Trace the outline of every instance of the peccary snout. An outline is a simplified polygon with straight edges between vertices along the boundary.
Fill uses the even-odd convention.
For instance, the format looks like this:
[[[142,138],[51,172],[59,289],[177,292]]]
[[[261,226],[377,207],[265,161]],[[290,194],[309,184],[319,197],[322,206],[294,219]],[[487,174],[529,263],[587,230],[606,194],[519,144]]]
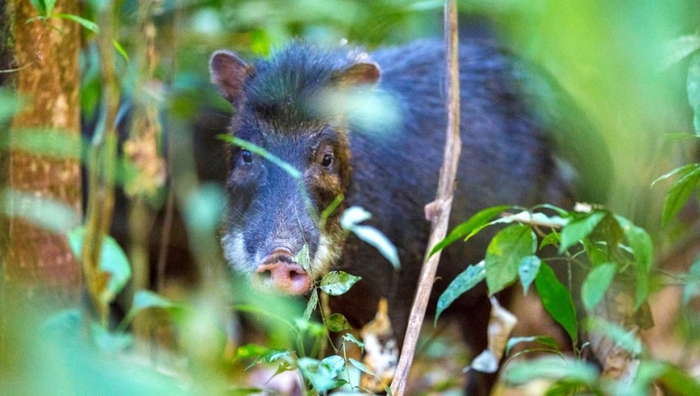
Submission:
[[[286,248],[277,248],[269,255],[263,259],[263,263],[258,266],[253,277],[253,284],[259,288],[265,290],[274,290],[282,294],[295,295],[302,295],[308,292],[311,288],[312,284],[312,280],[308,273],[295,260],[290,250]]]

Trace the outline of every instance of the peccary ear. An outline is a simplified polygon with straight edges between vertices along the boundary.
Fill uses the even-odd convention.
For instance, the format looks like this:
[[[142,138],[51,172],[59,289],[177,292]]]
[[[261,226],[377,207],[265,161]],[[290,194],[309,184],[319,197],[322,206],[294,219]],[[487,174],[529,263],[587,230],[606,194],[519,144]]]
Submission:
[[[254,68],[247,64],[233,53],[228,51],[217,51],[212,56],[210,60],[210,69],[211,81],[218,87],[224,98],[233,104],[238,103],[243,96],[244,84],[247,78],[254,73]]]
[[[359,63],[356,63],[343,70],[335,72],[331,77],[331,81],[341,87],[348,87],[360,85],[373,85],[377,83],[380,77],[381,73],[379,66],[375,63],[371,62],[363,62]]]

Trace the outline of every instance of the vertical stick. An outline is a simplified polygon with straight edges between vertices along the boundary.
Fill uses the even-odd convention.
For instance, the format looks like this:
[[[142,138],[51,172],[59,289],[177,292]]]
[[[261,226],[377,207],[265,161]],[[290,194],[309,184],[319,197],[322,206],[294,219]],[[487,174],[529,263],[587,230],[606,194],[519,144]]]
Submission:
[[[444,238],[446,234],[454,190],[456,173],[461,150],[460,129],[459,124],[460,120],[458,50],[457,17],[457,9],[456,0],[445,0],[445,26],[444,30],[446,50],[447,70],[446,88],[447,96],[447,111],[448,119],[443,164],[441,170],[436,200],[426,206],[426,216],[431,222],[431,232],[425,259],[410,316],[407,330],[396,373],[391,386],[392,395],[399,396],[404,394],[408,375],[413,359],[418,338],[425,314],[435,277],[440,256],[440,251],[429,258],[429,253],[436,244]]]

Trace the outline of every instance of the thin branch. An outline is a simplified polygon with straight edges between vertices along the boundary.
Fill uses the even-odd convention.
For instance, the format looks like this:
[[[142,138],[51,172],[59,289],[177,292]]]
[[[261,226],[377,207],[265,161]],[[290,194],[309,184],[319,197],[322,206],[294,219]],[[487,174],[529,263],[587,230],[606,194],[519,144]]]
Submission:
[[[411,312],[405,339],[394,379],[391,385],[392,395],[402,396],[405,391],[407,379],[415,352],[417,342],[434,281],[440,256],[440,251],[429,258],[429,253],[435,245],[445,237],[454,193],[456,173],[461,149],[460,129],[459,125],[460,119],[460,99],[458,55],[457,14],[456,0],[445,0],[445,37],[447,68],[447,77],[446,81],[448,120],[446,134],[445,150],[438,188],[436,200],[426,206],[426,215],[431,221],[431,234],[425,256],[428,260],[424,263],[421,273],[417,292]]]
[[[111,223],[114,206],[114,189],[116,166],[117,139],[115,121],[119,106],[119,94],[114,67],[112,40],[114,30],[113,7],[109,3],[100,11],[99,20],[101,31],[98,37],[98,52],[102,73],[102,108],[99,122],[92,140],[89,156],[88,203],[85,237],[81,254],[87,289],[103,326],[107,325],[108,307],[107,302],[101,301],[100,296],[106,284],[106,275],[99,268],[103,236],[108,233]]]

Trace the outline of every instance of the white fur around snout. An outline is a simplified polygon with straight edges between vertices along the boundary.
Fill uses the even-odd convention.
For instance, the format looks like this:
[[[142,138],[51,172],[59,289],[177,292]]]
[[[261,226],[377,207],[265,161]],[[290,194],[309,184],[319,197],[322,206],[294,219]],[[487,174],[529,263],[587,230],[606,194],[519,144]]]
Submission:
[[[258,265],[250,259],[245,248],[243,233],[226,233],[222,238],[222,245],[224,253],[224,256],[229,265],[235,269],[242,272],[251,272],[255,270]]]
[[[235,270],[247,273],[255,272],[257,268],[262,262],[263,257],[259,254],[251,258],[246,249],[243,234],[239,232],[230,232],[223,235],[222,240],[221,239],[225,258],[229,265]],[[312,280],[320,280],[330,269],[332,265],[339,256],[339,249],[329,237],[322,235],[320,238],[318,247],[311,261],[310,265],[309,274]],[[300,252],[293,252],[297,254]]]

